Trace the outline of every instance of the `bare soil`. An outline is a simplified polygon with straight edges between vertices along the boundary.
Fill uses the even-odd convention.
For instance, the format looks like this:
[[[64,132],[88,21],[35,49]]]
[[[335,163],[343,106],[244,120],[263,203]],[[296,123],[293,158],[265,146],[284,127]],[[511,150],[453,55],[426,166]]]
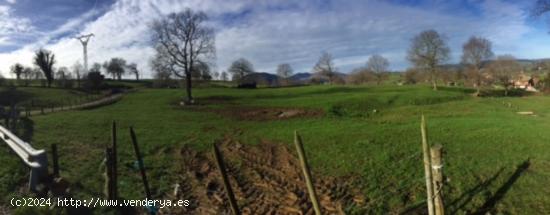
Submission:
[[[235,193],[240,210],[244,214],[314,214],[309,198],[299,162],[293,152],[284,145],[266,142],[255,146],[243,145],[227,138],[223,143],[219,145],[227,166],[230,182]],[[188,199],[192,204],[188,207],[160,210],[164,214],[231,214],[230,207],[223,186],[220,173],[216,166],[212,152],[198,152],[188,148],[183,148],[180,153],[182,166],[177,194],[168,196],[174,199]],[[322,209],[323,214],[344,214],[344,210],[349,207],[362,208],[365,204],[365,198],[358,189],[352,189],[352,178],[335,178],[322,175],[313,173],[315,186]]]
[[[251,107],[238,107],[229,107],[224,109],[214,110],[216,113],[239,120],[261,121],[272,120],[278,120],[295,118],[314,117],[322,116],[325,113],[321,110],[313,109],[287,108],[273,108]]]

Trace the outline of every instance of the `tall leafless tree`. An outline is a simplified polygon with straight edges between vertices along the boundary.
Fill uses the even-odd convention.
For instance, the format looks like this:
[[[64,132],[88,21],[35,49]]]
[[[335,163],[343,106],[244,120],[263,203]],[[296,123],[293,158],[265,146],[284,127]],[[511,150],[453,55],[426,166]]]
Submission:
[[[496,83],[501,85],[505,89],[504,95],[507,96],[510,88],[514,84],[513,81],[517,74],[519,74],[521,67],[514,56],[510,55],[501,55],[497,56],[496,60],[492,62],[489,66],[489,71],[493,79]]]
[[[430,79],[432,83],[434,90],[437,90],[437,70],[439,65],[449,59],[450,48],[447,45],[444,37],[440,35],[437,31],[433,30],[427,30],[422,32],[416,36],[412,40],[411,47],[409,48],[407,57],[410,62],[414,64],[417,68],[427,70],[430,75]]]
[[[314,73],[321,78],[326,78],[328,79],[330,83],[332,83],[337,74],[336,75],[337,70],[334,64],[332,55],[327,52],[323,52],[320,57],[319,59],[313,68],[313,73]]]
[[[197,65],[193,66],[192,77],[194,80],[198,80],[207,81],[212,79],[212,75],[211,66],[205,62],[197,62]]]
[[[136,81],[139,81],[139,75],[140,77],[139,70],[137,68],[137,64],[135,63],[130,63],[128,66],[127,64],[128,72],[131,74],[135,75]]]
[[[282,79],[281,83],[279,84],[288,85],[290,84],[290,80],[289,79],[291,75],[292,77],[293,71],[292,67],[287,63],[283,63],[285,64],[279,64],[276,71],[277,75],[281,77]]]
[[[293,70],[290,64],[285,63],[283,64],[279,64],[277,67],[277,72],[276,70],[277,75],[278,75],[283,78],[288,78],[293,74]]]
[[[228,69],[228,72],[232,74],[232,79],[236,81],[240,80],[245,76],[247,75],[255,72],[254,68],[251,62],[244,58],[240,58],[232,63]]]
[[[31,81],[34,74],[33,73],[33,68],[29,67],[24,67],[23,71],[21,76],[22,76],[24,80],[24,84],[25,86],[29,86]]]
[[[381,55],[375,54],[375,55],[370,56],[367,62],[367,69],[373,72],[374,76],[376,79],[376,83],[379,85],[386,76],[389,66],[389,61]]]
[[[83,65],[78,61],[72,66],[73,73],[75,74],[77,83],[77,87],[79,88],[81,87],[81,83],[82,75],[86,75],[83,73],[85,72],[84,69]]]
[[[492,51],[492,46],[491,42],[487,39],[479,37],[472,36],[463,46],[463,53],[461,59],[461,63],[467,66],[469,71],[467,73],[468,79],[474,82],[477,89],[477,94],[479,94],[482,81],[481,67],[483,62],[490,59],[494,55]]]
[[[54,69],[53,65],[56,63],[55,59],[55,55],[51,52],[47,50],[43,49],[39,49],[35,54],[34,60],[34,64],[40,68],[44,74],[45,78],[46,76],[47,84],[48,88],[51,87],[51,83],[53,82],[54,78]]]
[[[229,74],[225,71],[221,72],[220,76],[220,80],[223,81],[227,81],[229,80],[228,75]]]
[[[191,90],[192,88],[192,75],[193,67],[197,65],[197,62],[205,62],[214,57],[215,57],[215,37],[213,28],[206,25],[208,18],[206,14],[202,12],[196,12],[189,9],[179,13],[173,13],[161,19],[155,21],[152,26],[153,32],[153,38],[156,44],[157,58],[163,58],[163,60],[157,60],[157,63],[161,63],[168,64],[175,76],[186,79],[186,87],[187,97],[184,103],[190,104],[194,103]]]

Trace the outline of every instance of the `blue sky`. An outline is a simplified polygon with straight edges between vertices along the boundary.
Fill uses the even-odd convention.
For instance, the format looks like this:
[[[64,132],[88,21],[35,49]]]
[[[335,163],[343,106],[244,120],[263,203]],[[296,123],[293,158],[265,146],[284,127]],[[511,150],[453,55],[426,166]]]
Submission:
[[[58,66],[71,66],[77,61],[82,61],[82,48],[74,36],[91,32],[96,35],[89,44],[89,62],[102,62],[113,57],[122,57],[137,64],[146,76],[151,77],[148,61],[154,52],[150,43],[149,22],[166,14],[180,11],[187,7],[206,12],[210,18],[209,24],[216,29],[217,71],[225,70],[232,61],[240,57],[248,58],[258,71],[273,73],[279,63],[290,63],[296,72],[310,72],[321,52],[326,51],[334,55],[336,66],[343,72],[349,72],[354,68],[364,65],[370,55],[381,54],[390,60],[392,70],[400,70],[410,66],[405,57],[411,38],[423,30],[434,29],[445,35],[453,53],[449,63],[457,63],[461,54],[461,46],[471,35],[482,36],[492,40],[495,54],[511,54],[519,58],[550,58],[550,40],[549,29],[544,19],[531,19],[528,12],[535,0],[518,1],[500,0],[347,0],[174,0],[0,0],[0,71],[5,76],[11,77],[9,66],[17,62],[31,66],[33,51],[41,47],[52,50],[58,58]]]

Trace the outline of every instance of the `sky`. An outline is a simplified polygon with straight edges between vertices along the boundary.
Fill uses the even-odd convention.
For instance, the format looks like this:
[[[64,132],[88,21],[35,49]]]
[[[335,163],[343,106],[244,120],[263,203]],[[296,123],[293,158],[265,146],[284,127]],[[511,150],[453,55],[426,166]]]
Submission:
[[[56,67],[66,66],[70,68],[76,61],[83,62],[82,46],[75,36],[90,33],[94,34],[88,45],[89,62],[103,62],[114,57],[120,57],[137,64],[144,77],[153,77],[148,61],[154,53],[150,27],[151,22],[168,14],[182,11],[186,8],[205,12],[209,17],[208,25],[215,29],[216,39],[215,71],[225,71],[233,60],[243,57],[251,61],[258,72],[274,73],[278,64],[289,63],[296,73],[310,71],[323,51],[331,53],[338,71],[346,73],[365,64],[370,55],[379,54],[389,59],[391,70],[403,70],[411,65],[405,58],[412,38],[421,31],[433,29],[444,35],[451,50],[450,63],[458,63],[462,50],[462,44],[472,35],[484,37],[492,41],[495,54],[510,54],[523,59],[550,58],[550,28],[544,18],[534,19],[528,14],[535,0],[516,1],[510,0],[267,0],[0,0],[0,73],[5,77],[13,77],[8,68],[15,63],[32,66],[33,53],[41,47],[53,51],[57,59]]]

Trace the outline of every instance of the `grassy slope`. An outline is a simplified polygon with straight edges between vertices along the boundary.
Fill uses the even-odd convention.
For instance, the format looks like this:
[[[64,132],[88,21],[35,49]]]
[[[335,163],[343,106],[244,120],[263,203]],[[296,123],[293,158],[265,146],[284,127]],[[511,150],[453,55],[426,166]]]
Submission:
[[[0,105],[9,106],[11,101],[16,101],[17,105],[26,106],[31,104],[31,100],[34,100],[35,105],[52,105],[59,106],[63,104],[65,105],[79,98],[82,99],[87,94],[81,91],[56,88],[32,87],[17,87],[14,91],[7,88],[0,88]]]
[[[475,211],[491,198],[499,201],[494,207],[507,212],[528,214],[548,212],[550,200],[547,179],[550,175],[549,151],[550,136],[547,132],[550,128],[548,105],[550,98],[539,96],[520,98],[472,98],[460,90],[448,89],[433,92],[426,87],[344,87],[315,86],[291,88],[247,90],[216,88],[204,88],[195,91],[198,100],[210,96],[226,96],[234,105],[317,108],[327,111],[326,116],[318,118],[282,120],[265,122],[243,121],[222,117],[214,113],[185,110],[174,105],[183,94],[182,90],[143,90],[129,95],[114,105],[92,110],[67,112],[35,117],[33,142],[41,148],[57,142],[60,149],[62,174],[77,184],[73,189],[82,197],[101,195],[102,186],[100,164],[105,144],[110,140],[110,122],[115,119],[123,130],[119,131],[120,156],[122,161],[120,188],[123,198],[141,198],[139,173],[131,169],[133,156],[126,127],[134,124],[157,196],[168,191],[176,180],[171,172],[178,165],[173,158],[182,144],[189,144],[199,149],[207,149],[212,142],[226,134],[232,134],[246,143],[257,144],[261,138],[291,144],[293,131],[297,129],[303,134],[306,149],[316,173],[340,176],[360,175],[358,181],[371,201],[371,211],[401,211],[419,204],[424,200],[423,173],[420,151],[419,119],[422,112],[427,116],[430,142],[444,145],[446,151],[444,172],[450,180],[446,187],[445,196],[449,211]],[[12,168],[0,168],[5,173],[16,171],[16,174],[2,174],[2,193],[10,192],[10,186],[4,184],[25,181],[16,161],[5,156],[7,150],[0,150],[0,160]],[[531,167],[521,175],[509,189],[505,185],[520,163],[531,157]],[[535,111],[538,116],[523,116],[516,114],[517,109]],[[211,105],[220,109],[228,106],[222,103]],[[507,191],[503,197],[493,195]],[[511,109],[502,102],[513,104]],[[484,183],[479,189],[473,189]],[[502,169],[499,175],[491,180]]]

